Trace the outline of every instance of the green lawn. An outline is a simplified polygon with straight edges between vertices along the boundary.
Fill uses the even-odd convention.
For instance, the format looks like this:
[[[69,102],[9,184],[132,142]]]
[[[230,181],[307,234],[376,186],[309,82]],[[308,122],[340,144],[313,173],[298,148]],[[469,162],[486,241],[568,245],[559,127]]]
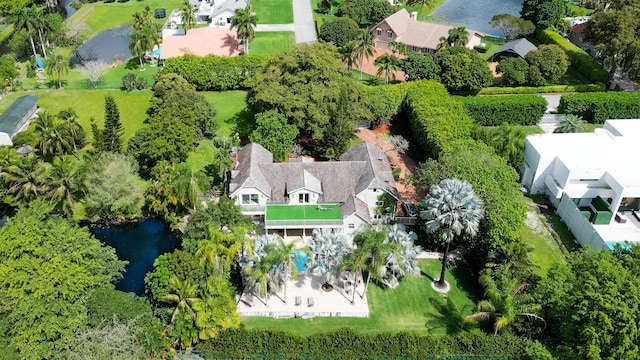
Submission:
[[[286,24],[293,23],[293,19],[292,0],[260,0],[251,3],[252,7],[256,14],[259,24]]]
[[[237,90],[230,90],[232,91],[214,92],[201,92],[209,102],[213,104],[217,113],[216,119],[219,125],[218,134],[230,136],[232,134],[236,124],[240,123],[253,122],[253,115],[246,110],[247,106],[247,91]]]
[[[113,96],[118,107],[124,130],[123,137],[126,142],[137,130],[141,128],[146,117],[146,113],[152,93],[148,90],[129,92],[109,90],[34,90],[36,91],[8,93],[0,102],[0,112],[4,111],[17,98],[24,95],[34,95],[40,97],[37,104],[41,109],[54,114],[69,107],[75,110],[78,115],[80,123],[88,134],[91,138],[90,117],[94,117],[99,127],[103,127],[104,117],[104,97],[108,94]]]
[[[484,53],[479,53],[485,60],[490,61],[494,53],[503,45],[508,41],[503,38],[488,36],[482,37],[482,42],[485,43],[487,51]]]
[[[582,132],[592,132],[596,129],[598,128],[602,128],[604,124],[599,124],[585,123]]]
[[[282,52],[294,46],[295,44],[295,36],[294,32],[257,32],[254,40],[251,41],[249,50],[251,54],[272,54]]]
[[[454,334],[460,331],[460,317],[470,314],[474,308],[474,301],[478,301],[478,292],[465,264],[450,265],[446,279],[453,287],[446,298],[434,291],[431,286],[432,279],[439,276],[440,260],[420,260],[421,276],[408,276],[402,279],[399,287],[395,289],[381,288],[374,284],[370,285],[367,294],[370,311],[370,318],[339,318],[319,317],[307,320],[299,319],[276,319],[264,317],[249,317],[242,320],[246,328],[274,329],[292,332],[301,335],[330,331],[346,327],[352,328],[362,332],[370,333],[416,331],[436,335]]]
[[[302,220],[306,219],[315,220],[330,220],[341,219],[340,209],[339,205],[331,205],[323,204],[321,209],[319,205],[268,205],[266,211],[265,220]],[[323,209],[329,209],[327,210],[321,210]]]
[[[529,198],[525,198],[530,212],[535,213],[540,220],[532,223],[538,225],[533,228],[525,225],[521,231],[521,239],[530,248],[529,256],[533,264],[537,266],[534,271],[538,276],[545,276],[547,271],[552,264],[564,262],[565,258],[562,250],[554,238],[545,225],[544,216],[540,216],[537,205]]]

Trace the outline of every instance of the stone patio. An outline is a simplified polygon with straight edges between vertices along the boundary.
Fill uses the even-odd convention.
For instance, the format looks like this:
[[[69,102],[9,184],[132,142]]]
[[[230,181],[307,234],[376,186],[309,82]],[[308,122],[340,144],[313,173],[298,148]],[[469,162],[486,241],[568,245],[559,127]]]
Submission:
[[[359,294],[364,294],[365,284],[360,280],[355,289],[356,293],[354,303],[351,305],[352,293],[348,290],[344,290],[337,284],[331,292],[324,291],[321,287],[323,281],[320,276],[299,273],[296,280],[290,280],[287,285],[286,304],[283,300],[284,289],[276,295],[271,295],[265,305],[265,299],[250,296],[246,293],[237,298],[238,303],[237,310],[240,316],[265,316],[277,318],[286,318],[299,317],[303,318],[324,317],[369,317],[369,311],[366,293],[363,299]],[[341,279],[337,279],[336,284],[341,283]],[[346,276],[341,278],[347,280]],[[248,302],[254,304],[249,306]]]

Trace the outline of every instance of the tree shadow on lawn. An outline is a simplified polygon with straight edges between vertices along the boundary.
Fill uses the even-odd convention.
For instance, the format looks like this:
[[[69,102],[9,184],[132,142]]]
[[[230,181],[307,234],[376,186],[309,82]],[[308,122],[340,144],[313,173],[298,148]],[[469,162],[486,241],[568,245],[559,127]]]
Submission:
[[[470,271],[469,265],[462,261],[450,262],[447,267],[448,273],[455,277],[457,288],[466,295],[469,299],[475,303],[477,303],[483,298],[482,296],[483,290],[477,281],[477,280]]]
[[[241,111],[237,113],[230,119],[225,122],[231,124],[232,132],[237,133],[242,143],[246,140],[254,129],[255,129],[256,125],[253,112],[247,107],[244,107]]]
[[[425,326],[430,330],[435,330],[444,328],[447,335],[454,335],[468,329],[468,326],[463,325],[464,316],[461,314],[471,311],[471,307],[467,305],[460,309],[453,302],[449,297],[443,296],[438,296],[427,299],[435,311],[425,314],[426,321]]]

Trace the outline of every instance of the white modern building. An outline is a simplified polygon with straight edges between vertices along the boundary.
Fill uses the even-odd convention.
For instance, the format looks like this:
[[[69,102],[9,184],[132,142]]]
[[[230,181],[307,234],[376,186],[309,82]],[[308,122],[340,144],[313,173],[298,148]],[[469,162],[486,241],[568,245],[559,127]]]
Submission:
[[[285,236],[305,237],[310,236],[313,229],[318,228],[342,229],[348,239],[365,224],[381,223],[381,196],[386,193],[395,200],[390,211],[395,212],[395,203],[399,198],[390,166],[385,153],[374,145],[362,142],[354,146],[341,156],[338,162],[314,161],[310,158],[296,158],[284,163],[274,163],[273,155],[258,143],[250,143],[238,151],[236,164],[231,173],[228,191],[230,197],[234,199],[244,214],[263,224],[266,232],[278,232]]]
[[[545,134],[527,136],[524,150],[525,162],[523,170],[522,183],[532,194],[546,194],[562,219],[582,245],[590,245],[594,248],[611,248],[614,244],[626,241],[633,242],[640,242],[640,170],[633,155],[640,146],[640,119],[626,119],[622,120],[607,120],[602,129],[597,129],[591,133]]]

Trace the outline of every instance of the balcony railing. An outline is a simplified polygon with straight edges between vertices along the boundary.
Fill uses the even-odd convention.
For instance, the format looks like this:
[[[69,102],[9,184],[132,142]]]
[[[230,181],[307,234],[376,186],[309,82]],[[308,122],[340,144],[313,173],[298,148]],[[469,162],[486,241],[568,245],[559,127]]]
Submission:
[[[265,210],[266,206],[262,205],[240,205],[241,212],[245,213],[246,212],[265,212]]]
[[[299,220],[265,220],[265,228],[303,228],[331,226],[343,226],[343,222],[342,219],[328,219],[322,220],[304,219]]]
[[[417,222],[417,217],[395,217],[395,223],[399,224],[408,225],[415,225]]]

